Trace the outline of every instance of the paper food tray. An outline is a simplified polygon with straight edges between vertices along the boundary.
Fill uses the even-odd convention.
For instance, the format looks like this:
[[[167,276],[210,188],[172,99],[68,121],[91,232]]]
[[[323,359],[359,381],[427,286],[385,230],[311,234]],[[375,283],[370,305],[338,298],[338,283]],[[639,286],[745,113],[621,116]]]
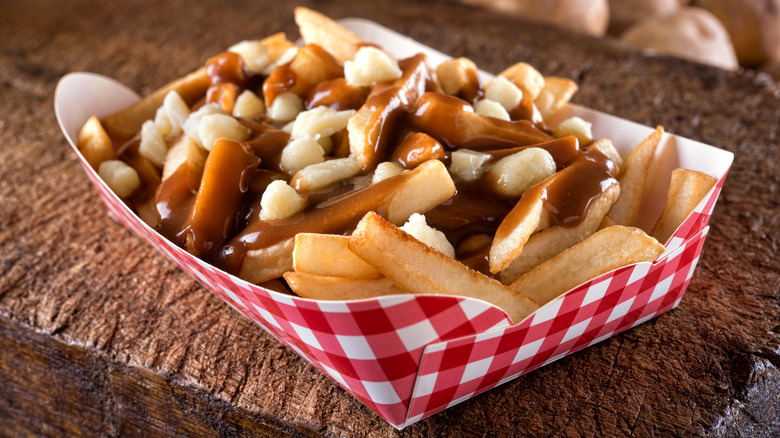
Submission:
[[[671,171],[679,166],[701,171],[717,178],[718,182],[666,244],[667,251],[653,263],[641,263],[617,269],[576,287],[513,326],[503,310],[479,300],[447,296],[404,295],[354,301],[315,301],[261,288],[210,266],[174,245],[141,221],[102,181],[77,150],[76,141],[79,129],[91,115],[104,116],[125,108],[140,98],[132,91],[111,79],[88,73],[72,73],[62,78],[55,93],[55,109],[60,126],[112,216],[223,300],[321,371],[392,425],[400,429],[444,409],[650,319],[677,306],[691,278],[708,230],[707,224],[733,158],[732,153],[666,133],[657,151],[649,193],[651,200],[643,206],[642,216],[653,220],[662,209]],[[594,136],[610,138],[621,153],[627,151],[652,132],[650,128],[585,108],[569,105],[561,116],[577,115],[593,123]],[[347,19],[340,22],[366,41],[376,43],[400,59],[419,52],[427,53],[432,67],[448,57],[367,20]]]

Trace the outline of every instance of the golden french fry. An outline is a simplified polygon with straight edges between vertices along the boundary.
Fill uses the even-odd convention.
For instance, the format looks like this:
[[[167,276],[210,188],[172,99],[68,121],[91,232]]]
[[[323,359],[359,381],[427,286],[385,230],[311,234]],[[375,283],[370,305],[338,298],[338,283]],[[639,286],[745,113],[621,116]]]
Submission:
[[[167,179],[184,164],[188,164],[194,168],[202,170],[205,164],[207,154],[206,150],[200,147],[189,136],[181,136],[179,140],[171,146],[167,153],[163,164],[162,177],[163,182]]]
[[[544,86],[534,101],[534,103],[542,116],[544,120],[548,120],[554,116],[571,98],[575,94],[578,89],[577,83],[569,79],[554,77],[546,77],[544,80]]]
[[[543,305],[576,286],[605,273],[623,266],[655,259],[665,251],[663,245],[637,228],[618,226],[613,226],[597,232],[581,242],[565,250],[551,259],[528,272],[510,285],[514,289],[531,297],[541,305]]]
[[[298,295],[305,298],[325,300],[354,300],[370,298],[387,295],[404,294],[408,293],[397,285],[392,280],[383,277],[377,278],[354,278],[330,277],[298,272],[287,272],[283,275],[289,287]]]
[[[116,154],[113,148],[111,140],[104,129],[100,121],[95,116],[91,116],[86,122],[79,132],[77,141],[79,150],[93,169],[97,170],[101,164],[105,161],[116,159]]]
[[[607,216],[604,216],[598,226],[598,230],[600,230],[613,226],[617,225]]]
[[[664,208],[651,233],[659,242],[665,243],[715,184],[717,180],[711,176],[700,172],[687,169],[677,169],[672,172],[671,180],[666,202]]]
[[[240,278],[252,282],[262,282],[279,276],[284,272],[292,270],[293,264],[292,258],[295,235],[301,232],[328,233],[338,233],[343,231],[370,210],[381,211],[393,223],[402,225],[414,212],[424,213],[451,197],[455,191],[455,186],[444,164],[437,160],[428,160],[412,170],[381,181],[357,192],[310,211],[301,218],[293,218],[273,222],[257,220],[249,224],[228,246],[231,250],[244,246],[244,236],[258,236],[258,240],[252,243],[243,260],[227,260],[231,264],[240,264]]]
[[[522,252],[507,268],[499,273],[499,277],[502,283],[507,284],[512,283],[525,273],[596,232],[606,213],[618,197],[620,189],[618,184],[613,184],[595,200],[591,202],[585,217],[576,227],[553,226],[531,236],[523,247]]]
[[[295,245],[293,253],[293,265],[295,272],[305,274],[330,277],[340,277],[358,279],[381,277],[381,273],[350,251],[348,247],[349,236],[330,234],[300,233],[295,236]]]
[[[596,149],[608,158],[615,164],[618,175],[620,174],[620,171],[623,167],[623,161],[622,157],[613,144],[610,139],[600,139],[593,142],[587,149]]]
[[[294,43],[288,40],[285,33],[279,32],[261,40],[261,42],[268,52],[268,56],[271,63],[275,63],[290,49],[295,47]]]
[[[635,223],[641,203],[646,179],[657,147],[664,133],[663,127],[659,126],[652,134],[645,139],[634,149],[626,160],[619,180],[621,187],[621,192],[620,196],[607,215],[613,221],[619,225],[631,226]]]
[[[200,185],[182,234],[188,251],[198,256],[205,256],[210,254],[222,245],[235,222],[239,204],[241,200],[241,180],[248,180],[257,169],[259,160],[246,145],[220,137],[214,144],[205,163]]]
[[[248,251],[245,256],[239,273],[239,277],[249,282],[256,283],[261,283],[281,277],[284,273],[293,270],[293,263],[294,237],[292,237],[267,247]]]
[[[205,95],[210,83],[205,67],[193,72],[166,85],[143,98],[131,107],[119,112],[105,117],[101,120],[108,134],[114,139],[128,139],[134,136],[140,129],[142,124],[147,120],[153,119],[157,110],[162,104],[167,94],[171,91],[176,91],[189,106]]]
[[[350,239],[349,248],[356,254],[404,289],[412,293],[454,295],[475,298],[487,301],[503,309],[514,322],[519,322],[538,308],[537,304],[526,296],[511,289],[497,281],[467,267],[461,263],[426,245],[385,220],[373,212],[368,212],[358,224]]]
[[[364,171],[368,171],[378,164],[381,156],[389,146],[390,135],[386,127],[403,115],[407,105],[413,104],[425,91],[429,76],[425,55],[419,54],[412,58],[402,67],[403,76],[394,82],[391,89],[383,89],[371,93],[363,106],[349,120],[347,128],[349,137],[350,151],[360,162]]]
[[[351,59],[360,47],[366,44],[362,40],[353,33],[335,21],[326,16],[305,7],[297,7],[295,10],[295,20],[298,26],[302,38],[306,44],[316,44],[324,48],[342,65],[346,61]]]
[[[478,74],[478,70],[476,64],[472,61],[466,58],[458,58],[444,61],[436,68],[436,78],[444,93],[449,95],[461,97],[471,103],[479,94],[481,86]]]
[[[512,261],[522,253],[524,246],[532,234],[541,229],[549,227],[549,212],[544,208],[545,196],[544,190],[533,190],[526,193],[516,207],[507,215],[498,228],[489,252],[490,271],[495,274],[508,268]]]
[[[536,100],[539,95],[545,87],[545,79],[541,73],[529,64],[523,62],[519,62],[501,72],[498,76],[505,77],[523,91],[523,95],[532,101]]]

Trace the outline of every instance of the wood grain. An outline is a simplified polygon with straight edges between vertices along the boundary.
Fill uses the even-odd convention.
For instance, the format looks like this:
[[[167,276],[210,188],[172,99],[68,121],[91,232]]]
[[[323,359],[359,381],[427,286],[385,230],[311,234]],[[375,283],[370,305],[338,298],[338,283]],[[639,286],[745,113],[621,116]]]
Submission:
[[[546,74],[574,78],[580,86],[575,102],[733,151],[737,156],[711,223],[712,228],[688,292],[677,309],[643,325],[527,375],[398,432],[310,366],[231,309],[105,215],[104,208],[59,131],[52,111],[55,82],[68,71],[90,71],[112,76],[143,94],[200,66],[209,57],[238,41],[284,31],[296,38],[291,1],[265,2],[120,2],[32,0],[0,3],[0,258],[0,433],[12,435],[325,436],[354,436],[659,435],[771,436],[780,433],[780,214],[780,87],[763,75],[726,72],[668,58],[647,58],[616,44],[443,2],[303,2],[335,18],[357,16],[371,19],[454,56],[466,56],[493,73],[522,59]]]

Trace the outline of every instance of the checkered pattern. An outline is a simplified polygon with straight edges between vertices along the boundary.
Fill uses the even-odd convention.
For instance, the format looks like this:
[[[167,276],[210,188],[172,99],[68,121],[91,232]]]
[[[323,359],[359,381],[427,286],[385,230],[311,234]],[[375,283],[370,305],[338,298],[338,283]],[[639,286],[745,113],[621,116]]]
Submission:
[[[725,179],[725,173],[713,189],[667,243],[667,251],[656,262],[624,267],[587,282],[549,303],[527,319],[513,326],[503,311],[482,301],[448,296],[395,296],[351,302],[310,300],[268,290],[245,282],[201,261],[168,241],[146,225],[108,188],[71,143],[112,217],[148,243],[236,310],[272,335],[396,427],[404,427],[482,392],[632,327],[675,307],[679,302],[692,275],[707,232],[707,224]],[[78,108],[83,114],[93,114],[93,108]],[[76,138],[74,130],[63,128],[72,138]]]
[[[87,173],[113,217],[172,261],[239,312],[264,329],[394,426],[403,427],[650,319],[675,307],[679,302],[692,275],[708,230],[706,226],[726,176],[721,179],[669,241],[667,253],[655,263],[642,263],[618,269],[583,284],[553,301],[519,324],[512,325],[504,312],[484,302],[444,296],[397,296],[351,302],[310,300],[271,291],[243,281],[201,261],[168,241],[146,225],[107,187],[79,154]]]
[[[578,287],[549,303],[530,317],[518,324],[493,331],[428,345],[423,354],[406,424],[410,424],[510,380],[603,340],[652,318],[677,306],[694,271],[708,228],[705,228],[670,254],[655,263],[642,263],[625,267],[603,275]]]

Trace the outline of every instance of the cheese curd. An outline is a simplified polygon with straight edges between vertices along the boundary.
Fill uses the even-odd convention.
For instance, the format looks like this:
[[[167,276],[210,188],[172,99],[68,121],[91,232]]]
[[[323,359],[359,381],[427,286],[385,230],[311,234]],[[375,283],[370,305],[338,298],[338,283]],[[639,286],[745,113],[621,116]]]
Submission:
[[[291,175],[310,165],[323,162],[325,152],[318,142],[314,138],[306,136],[292,141],[283,149],[281,156],[280,163],[282,168]]]
[[[556,164],[551,154],[542,148],[530,147],[501,159],[493,165],[486,176],[487,181],[491,183],[497,192],[507,196],[520,196],[527,190],[556,172]]]
[[[237,98],[233,109],[232,116],[247,119],[259,119],[265,114],[265,106],[263,100],[250,90],[244,90]]]
[[[118,197],[125,198],[129,196],[140,186],[141,182],[138,174],[136,170],[122,161],[118,160],[107,160],[99,165],[98,173],[101,178]]]
[[[198,126],[198,136],[202,145],[205,149],[210,151],[217,138],[225,138],[236,141],[242,141],[247,139],[250,133],[249,130],[232,117],[224,114],[209,114],[202,117]]]
[[[498,102],[488,99],[483,99],[474,104],[474,109],[477,114],[487,117],[490,117],[506,121],[510,121],[510,116],[506,109]]]
[[[563,121],[558,127],[554,129],[553,134],[556,138],[560,138],[572,135],[576,137],[582,146],[591,142],[593,137],[592,130],[592,124],[579,117],[572,117]]]
[[[334,159],[315,164],[310,165],[297,172],[293,177],[290,184],[298,190],[303,191],[309,191],[323,188],[335,183],[352,177],[358,174],[361,168],[361,163],[353,157]]]
[[[449,169],[450,173],[457,176],[463,180],[469,182],[475,181],[481,177],[484,172],[484,165],[491,157],[491,155],[467,149],[460,149],[452,152],[451,157],[451,164]]]
[[[513,83],[503,76],[498,76],[491,81],[485,88],[485,99],[493,100],[499,103],[508,111],[515,109],[521,102],[523,95],[522,91]]]
[[[155,122],[151,120],[148,120],[143,123],[141,130],[141,138],[138,152],[143,156],[151,161],[156,167],[162,167],[164,161],[167,153],[167,145]]]
[[[245,64],[252,73],[258,74],[263,73],[271,62],[270,55],[267,49],[261,40],[246,40],[238,43],[230,47],[227,51],[238,53],[242,58]]]
[[[319,106],[310,110],[304,111],[298,114],[292,127],[291,134],[292,138],[310,137],[318,139],[331,136],[336,132],[347,127],[348,120],[357,111],[353,110],[347,110],[339,111],[323,106]]]
[[[286,122],[293,121],[303,109],[303,101],[300,96],[289,92],[285,92],[275,97],[269,108],[268,106],[267,114],[270,119],[280,122]]]
[[[402,77],[402,72],[398,65],[398,62],[381,50],[370,46],[359,48],[353,59],[344,63],[344,73],[347,83],[354,86],[368,86],[376,82],[386,81],[396,79]]]
[[[405,224],[399,228],[411,235],[418,240],[424,243],[430,247],[446,255],[451,258],[455,258],[455,250],[444,234],[444,233],[428,225],[425,216],[418,213],[413,213]]]
[[[372,179],[372,184],[375,184],[387,178],[401,174],[404,170],[403,166],[395,162],[383,162],[378,164],[374,172]]]
[[[299,212],[305,207],[306,203],[303,197],[292,187],[282,180],[275,180],[268,185],[261,198],[261,209],[259,215],[260,220],[268,220],[283,219],[291,216]]]

